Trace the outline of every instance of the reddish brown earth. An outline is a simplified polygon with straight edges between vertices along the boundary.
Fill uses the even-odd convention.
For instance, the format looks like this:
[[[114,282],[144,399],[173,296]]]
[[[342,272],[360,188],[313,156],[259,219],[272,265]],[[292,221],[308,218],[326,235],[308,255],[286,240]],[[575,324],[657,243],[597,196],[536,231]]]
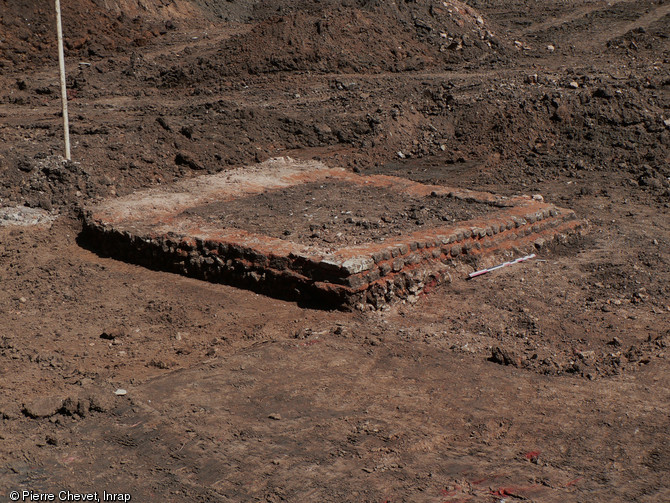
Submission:
[[[386,190],[337,181],[322,183],[312,183],[305,186],[288,188],[276,193],[266,193],[237,200],[230,203],[221,203],[191,210],[196,214],[200,213],[225,225],[244,229],[279,238],[286,237],[302,242],[357,244],[392,236],[405,235],[424,227],[437,227],[447,221],[455,222],[472,219],[476,216],[483,216],[495,208],[484,203],[467,202],[443,195],[427,198],[421,198],[400,194],[393,194]],[[365,207],[360,206],[361,201],[366,201]]]
[[[354,1],[75,0],[63,2],[74,163],[63,163],[52,2],[0,1],[0,206],[26,205],[60,214],[51,228],[0,226],[0,494],[6,501],[12,490],[132,493],[133,501],[223,501],[482,502],[527,500],[542,502],[670,502],[670,379],[667,349],[670,331],[670,2],[657,0],[575,1]],[[477,264],[465,264],[448,283],[409,303],[369,312],[318,311],[230,287],[150,270],[95,255],[78,244],[80,207],[140,189],[283,155],[319,159],[332,166],[508,195],[536,193],[590,221],[590,232],[581,241],[539,253],[538,258],[466,282],[464,278]]]

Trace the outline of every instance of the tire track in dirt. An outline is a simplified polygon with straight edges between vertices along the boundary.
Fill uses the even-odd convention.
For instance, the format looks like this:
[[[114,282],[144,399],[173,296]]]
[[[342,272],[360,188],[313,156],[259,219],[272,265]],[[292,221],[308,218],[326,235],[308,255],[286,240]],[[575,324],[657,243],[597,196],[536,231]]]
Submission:
[[[528,27],[520,33],[524,36],[530,34],[538,33],[563,25],[581,18],[597,10],[602,10],[602,7],[611,8],[612,6],[630,0],[612,0],[614,1],[603,2],[599,2],[595,5],[586,6],[575,10],[563,16],[553,18],[539,23],[533,24]]]
[[[621,36],[630,31],[639,28],[647,28],[655,22],[670,14],[670,4],[665,3],[642,14],[636,19],[632,21],[618,21],[613,18],[605,18],[598,20],[594,13],[606,13],[613,10],[617,5],[624,3],[630,4],[630,10],[638,10],[644,12],[645,5],[627,0],[616,0],[581,8],[565,15],[532,25],[522,31],[520,36],[538,35],[553,29],[566,26],[579,21],[586,21],[589,16],[593,18],[588,25],[589,37],[570,37],[570,44],[583,51],[590,51],[600,47],[609,41]],[[593,24],[598,21],[606,22],[608,27],[603,30],[593,30]],[[568,32],[580,31],[572,29]]]
[[[634,21],[625,23],[612,24],[610,30],[603,31],[594,36],[585,39],[585,48],[593,49],[597,47],[605,44],[609,41],[621,36],[632,30],[639,28],[647,28],[657,21],[670,14],[670,3],[667,3],[652,10]]]

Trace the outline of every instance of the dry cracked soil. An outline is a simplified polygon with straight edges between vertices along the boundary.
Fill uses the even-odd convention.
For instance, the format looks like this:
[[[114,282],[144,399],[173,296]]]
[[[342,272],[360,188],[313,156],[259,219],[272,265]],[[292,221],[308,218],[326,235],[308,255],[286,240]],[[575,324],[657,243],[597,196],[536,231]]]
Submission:
[[[64,162],[53,4],[45,0],[0,0],[0,210],[0,336],[0,499],[7,502],[15,490],[22,501],[46,495],[128,493],[133,501],[296,502],[668,502],[670,496],[670,3],[665,0],[395,0],[227,0],[70,0],[62,2],[73,161]],[[79,244],[81,208],[106,198],[282,156],[317,160],[364,174],[384,174],[504,195],[537,194],[589,221],[589,233],[564,245],[537,251],[537,258],[465,281],[478,262],[455,264],[450,282],[382,310],[350,312],[310,308],[236,288],[158,272],[97,255]],[[364,199],[325,189],[322,199],[353,214],[349,226],[381,219]],[[291,229],[291,220],[281,215],[262,221],[267,233],[303,232],[308,239],[313,229]],[[430,219],[411,206],[401,218]],[[38,209],[53,219],[34,218]]]

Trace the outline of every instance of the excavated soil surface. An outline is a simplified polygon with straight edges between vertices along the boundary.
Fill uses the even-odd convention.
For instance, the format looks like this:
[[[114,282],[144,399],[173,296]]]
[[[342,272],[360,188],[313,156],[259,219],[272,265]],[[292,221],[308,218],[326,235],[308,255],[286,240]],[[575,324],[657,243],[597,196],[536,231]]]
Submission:
[[[0,230],[0,499],[25,489],[38,498],[57,491],[131,493],[132,501],[265,502],[469,502],[654,503],[670,501],[670,362],[670,3],[666,0],[396,0],[70,0],[62,2],[73,161],[64,163],[52,0],[0,0],[0,204],[4,218]],[[99,256],[78,245],[80,208],[136,191],[282,156],[320,160],[330,166],[506,195],[537,194],[589,221],[589,235],[551,250],[539,249],[536,258],[466,281],[467,274],[482,265],[476,258],[451,270],[452,281],[384,311],[318,311],[239,289],[155,271]],[[390,217],[410,229],[433,224],[439,213],[404,204],[314,186],[313,209],[324,199],[353,219],[330,235],[335,215],[325,214],[311,231],[301,197],[290,221],[287,202],[270,194],[242,207],[233,218],[242,226],[289,239],[319,233],[329,239],[346,230],[376,232],[362,227]],[[43,225],[3,225],[28,222],[43,215]],[[270,206],[286,209],[261,219]]]
[[[226,227],[233,227],[300,243],[347,246],[374,241],[383,241],[386,237],[406,235],[418,229],[436,227],[484,216],[497,208],[484,203],[468,202],[445,195],[433,195],[423,198],[414,197],[380,188],[344,182],[320,182],[297,185],[285,189],[269,191],[259,195],[189,209],[188,213],[204,218],[209,222]]]

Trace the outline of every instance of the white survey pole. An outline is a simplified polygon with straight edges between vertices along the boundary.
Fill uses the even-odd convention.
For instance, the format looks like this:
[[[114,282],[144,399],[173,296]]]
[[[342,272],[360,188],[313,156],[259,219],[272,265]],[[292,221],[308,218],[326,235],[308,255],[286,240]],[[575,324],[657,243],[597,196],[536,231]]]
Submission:
[[[67,102],[67,95],[65,71],[63,40],[61,15],[60,0],[55,0],[55,4],[57,25],[57,31],[59,58],[62,111],[64,129],[65,151],[65,158],[71,161],[69,131],[69,126]]]

